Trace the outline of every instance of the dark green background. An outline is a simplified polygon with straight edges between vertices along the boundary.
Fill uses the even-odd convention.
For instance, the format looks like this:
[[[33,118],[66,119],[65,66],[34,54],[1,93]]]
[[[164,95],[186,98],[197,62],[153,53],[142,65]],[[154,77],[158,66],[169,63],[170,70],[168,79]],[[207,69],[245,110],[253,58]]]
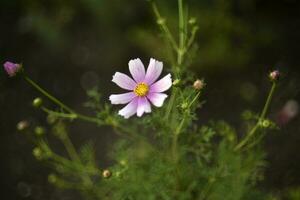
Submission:
[[[148,2],[142,0],[28,0],[0,0],[0,62],[3,63],[7,60],[23,63],[27,74],[56,96],[77,110],[89,113],[82,105],[85,100],[85,90],[97,84],[103,95],[103,101],[107,102],[109,94],[118,90],[111,82],[111,77],[116,70],[128,72],[127,64],[130,59],[140,57],[147,66],[150,56],[165,61],[164,48]],[[259,113],[270,85],[266,75],[272,69],[282,70],[283,77],[272,103],[270,117],[276,120],[276,115],[288,100],[293,99],[299,102],[300,77],[299,73],[300,33],[300,6],[297,0],[189,0],[190,14],[198,18],[199,30],[198,40],[199,48],[195,64],[190,68],[207,81],[205,96],[206,104],[199,111],[199,121],[204,123],[211,119],[225,119],[240,129],[240,115],[243,110],[251,109]],[[3,199],[79,199],[77,193],[58,191],[47,182],[47,175],[52,171],[34,159],[31,153],[33,146],[28,139],[16,131],[16,124],[25,118],[35,124],[45,124],[45,115],[31,107],[31,100],[39,94],[19,78],[9,79],[3,70],[0,70],[0,122],[1,194]],[[300,186],[300,160],[299,149],[300,135],[299,116],[296,116],[278,132],[267,135],[265,147],[268,153],[268,163],[265,180],[259,186],[264,190],[275,193],[291,187]],[[71,127],[71,137],[77,147],[85,141],[92,140],[96,143],[99,166],[106,166],[109,162],[104,154],[109,148],[116,137],[110,129],[97,129],[93,125],[80,122]],[[159,1],[160,8],[167,18],[172,30],[176,30],[176,1],[172,0]],[[62,147],[54,141],[53,145],[58,153]],[[164,67],[169,67],[167,62]]]

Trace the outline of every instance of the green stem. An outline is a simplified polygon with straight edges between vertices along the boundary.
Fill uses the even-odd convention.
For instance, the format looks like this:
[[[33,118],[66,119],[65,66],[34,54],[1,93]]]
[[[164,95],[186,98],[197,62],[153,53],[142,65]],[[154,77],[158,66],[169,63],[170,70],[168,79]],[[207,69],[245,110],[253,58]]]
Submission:
[[[178,49],[178,46],[176,42],[175,41],[175,40],[168,27],[166,24],[165,20],[161,15],[159,11],[155,2],[153,1],[151,1],[152,8],[157,19],[157,23],[161,26],[161,28],[166,35],[166,37],[172,46],[175,51]]]
[[[175,135],[179,135],[182,129],[186,119],[186,116],[188,115],[184,114],[184,116],[177,128],[176,127]],[[201,93],[200,91],[199,91],[192,100],[186,109],[189,110],[190,108],[195,102],[199,97]]]
[[[201,93],[200,90],[195,96],[189,105],[188,108],[190,108],[199,97]]]
[[[183,0],[178,0],[178,5],[179,21],[179,48],[182,49],[184,48],[184,36],[185,38],[184,29],[184,20],[183,5]]]
[[[273,82],[270,92],[267,99],[266,103],[264,107],[261,115],[260,118],[263,119],[265,118],[267,112],[271,102],[276,86],[276,82]]]
[[[64,137],[60,137],[60,138],[68,153],[72,160],[79,163],[83,166],[84,166],[84,164],[80,158],[73,144],[70,139],[68,133],[64,134]],[[86,171],[83,171],[81,176],[84,183],[87,185],[92,187],[93,184],[91,179],[89,175]]]
[[[175,87],[173,90],[173,92],[171,96],[170,100],[168,104],[165,117],[165,121],[168,121],[169,119],[170,114],[173,108],[176,97],[176,96],[177,91]]]
[[[27,76],[25,74],[24,76],[25,80],[31,85],[45,96],[51,100],[51,101],[67,111],[71,113],[75,113],[72,109],[67,106],[59,100],[53,96],[48,93],[47,91],[42,88]]]
[[[73,113],[67,113],[57,112],[49,109],[45,107],[41,107],[42,110],[48,114],[62,118],[64,118],[72,120],[77,119],[81,119],[81,120],[89,122],[99,124],[97,125],[103,124],[102,120],[99,119],[94,117],[91,117],[76,113],[73,110]]]
[[[191,36],[188,41],[187,44],[186,50],[188,51],[191,47],[196,37],[196,35],[198,31],[198,29],[199,29],[196,25],[192,30]]]
[[[254,127],[253,127],[244,139],[236,146],[234,150],[236,151],[240,149],[247,144],[247,143],[252,137],[256,132],[257,130],[260,126],[261,121],[265,118],[267,112],[271,102],[271,100],[273,96],[276,86],[276,82],[273,82],[273,84],[270,91],[265,104],[262,112]]]
[[[81,163],[81,160],[76,150],[67,133],[63,136],[65,137],[61,137],[61,140],[65,147],[71,159],[80,163]]]
[[[178,25],[179,31],[179,48],[177,52],[178,53],[178,57],[177,61],[178,67],[182,67],[180,65],[182,64],[184,55],[184,49],[185,44],[184,43],[185,39],[184,26],[184,17],[183,4],[183,0],[178,0],[178,17],[179,21]]]

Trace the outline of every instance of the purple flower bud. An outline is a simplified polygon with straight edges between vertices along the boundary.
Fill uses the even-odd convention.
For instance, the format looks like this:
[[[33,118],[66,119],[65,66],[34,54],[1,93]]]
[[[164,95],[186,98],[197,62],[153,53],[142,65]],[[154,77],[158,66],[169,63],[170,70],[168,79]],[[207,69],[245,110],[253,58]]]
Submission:
[[[20,64],[14,63],[8,61],[4,63],[4,68],[6,72],[7,72],[10,77],[12,77],[16,75],[17,73],[22,67]]]
[[[280,72],[277,70],[272,71],[269,75],[269,79],[270,77],[271,81],[277,81],[278,80],[280,76]]]

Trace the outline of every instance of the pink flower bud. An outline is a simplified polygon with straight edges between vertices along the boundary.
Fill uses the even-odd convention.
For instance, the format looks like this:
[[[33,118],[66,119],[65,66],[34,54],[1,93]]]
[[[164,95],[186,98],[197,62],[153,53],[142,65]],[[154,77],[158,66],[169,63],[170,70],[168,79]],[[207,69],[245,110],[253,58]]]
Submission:
[[[16,75],[19,70],[20,72],[20,70],[22,67],[22,65],[15,63],[13,63],[8,61],[4,63],[4,68],[6,72],[7,72],[10,77],[12,77]]]
[[[277,81],[278,80],[280,76],[280,72],[277,70],[272,71],[269,75],[269,79],[270,77],[271,81]]]

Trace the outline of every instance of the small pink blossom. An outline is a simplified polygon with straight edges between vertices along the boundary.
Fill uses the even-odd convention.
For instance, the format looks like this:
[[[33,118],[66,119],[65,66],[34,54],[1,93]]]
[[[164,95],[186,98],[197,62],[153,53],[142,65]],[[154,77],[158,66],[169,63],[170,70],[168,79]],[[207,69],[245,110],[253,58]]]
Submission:
[[[163,68],[163,63],[151,58],[149,65],[146,71],[144,66],[140,59],[129,60],[129,70],[133,78],[133,79],[125,74],[118,72],[114,74],[112,81],[122,88],[131,91],[126,93],[120,94],[114,94],[109,97],[112,104],[127,104],[124,108],[119,111],[119,115],[120,115],[127,119],[135,114],[140,117],[145,113],[151,113],[151,106],[150,102],[157,107],[161,107],[168,96],[163,93],[171,87],[172,83],[171,74],[166,75],[160,80],[156,81],[159,77],[162,72]]]
[[[4,68],[6,72],[7,72],[10,77],[12,77],[16,75],[22,67],[20,64],[14,63],[8,61],[4,63]]]
[[[269,77],[271,80],[272,81],[277,81],[278,80],[280,76],[280,72],[277,70],[273,70],[275,71],[270,72]]]

